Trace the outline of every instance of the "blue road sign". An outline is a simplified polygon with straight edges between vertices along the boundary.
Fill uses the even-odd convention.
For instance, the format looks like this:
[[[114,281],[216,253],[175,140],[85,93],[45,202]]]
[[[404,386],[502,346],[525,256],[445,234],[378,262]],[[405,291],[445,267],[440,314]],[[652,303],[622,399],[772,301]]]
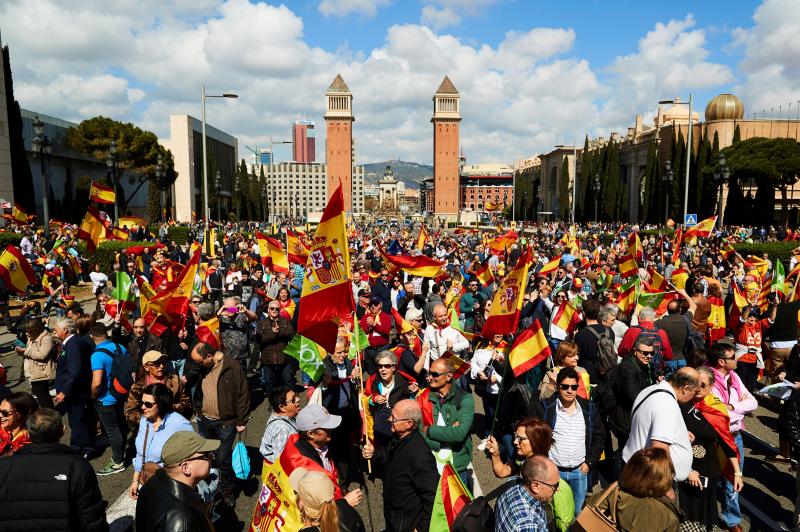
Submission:
[[[684,225],[687,227],[697,225],[697,214],[686,214],[685,216]]]

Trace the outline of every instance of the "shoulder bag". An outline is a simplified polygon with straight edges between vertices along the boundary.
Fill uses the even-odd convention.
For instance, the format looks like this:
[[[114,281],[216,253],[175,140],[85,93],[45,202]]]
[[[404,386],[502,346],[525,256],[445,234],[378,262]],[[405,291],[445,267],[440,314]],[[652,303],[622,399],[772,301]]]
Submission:
[[[573,530],[589,532],[616,532],[616,504],[619,494],[617,493],[613,501],[610,502],[608,512],[601,510],[598,506],[609,497],[614,490],[618,487],[618,483],[614,482],[605,490],[599,499],[592,505],[586,505],[577,517],[573,526]]]
[[[139,474],[139,484],[143,485],[162,467],[157,463],[144,461],[146,458],[146,451],[150,426],[150,423],[146,422],[146,431],[144,437],[142,456],[143,462],[141,470]]]

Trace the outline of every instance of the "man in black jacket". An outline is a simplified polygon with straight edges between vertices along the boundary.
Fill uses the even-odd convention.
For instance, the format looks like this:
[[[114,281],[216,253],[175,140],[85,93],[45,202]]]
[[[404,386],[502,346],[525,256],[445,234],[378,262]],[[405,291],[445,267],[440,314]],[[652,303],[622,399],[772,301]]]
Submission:
[[[23,447],[10,457],[0,460],[0,521],[4,530],[27,531],[37,532],[47,530],[94,532],[105,532],[110,530],[106,520],[105,505],[94,470],[78,451],[59,443],[64,431],[61,415],[52,409],[40,408],[30,416],[26,424],[32,444]]]
[[[179,530],[197,532],[214,532],[214,527],[210,520],[202,499],[196,489],[199,482],[208,476],[213,453],[220,445],[219,440],[207,440],[192,431],[180,431],[172,435],[165,443],[162,449],[163,468],[158,470],[148,482],[140,489],[137,500],[135,522],[137,532],[167,532]]]
[[[393,532],[401,532],[417,530],[428,530],[439,478],[435,461],[427,444],[418,429],[422,422],[422,413],[419,405],[415,400],[407,399],[398,402],[392,410],[390,421],[394,435],[388,446],[378,449],[374,459],[382,464],[385,475],[383,482],[383,496],[384,514],[387,530]],[[368,442],[362,452],[364,458],[370,459],[376,451]]]
[[[57,393],[54,400],[57,409],[63,414],[68,414],[70,429],[70,445],[85,455],[95,453],[94,439],[89,428],[89,424],[91,403],[90,399],[91,383],[91,364],[90,360],[93,349],[93,345],[78,336],[75,322],[68,318],[61,318],[56,321],[55,334],[61,341],[61,353],[57,360],[55,387]]]

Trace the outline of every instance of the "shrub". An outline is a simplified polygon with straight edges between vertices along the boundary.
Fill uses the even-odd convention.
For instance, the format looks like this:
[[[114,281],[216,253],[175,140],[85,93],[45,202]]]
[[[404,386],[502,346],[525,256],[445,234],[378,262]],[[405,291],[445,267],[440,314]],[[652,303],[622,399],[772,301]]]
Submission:
[[[168,231],[168,238],[173,241],[178,245],[183,245],[188,243],[189,228],[185,226],[179,226],[169,226]],[[157,230],[154,234],[158,234]]]
[[[754,255],[760,257],[765,253],[768,253],[769,259],[773,261],[778,260],[784,262],[786,274],[788,271],[788,263],[791,257],[792,250],[798,247],[799,243],[792,241],[787,242],[744,243],[740,243],[733,245],[736,251],[745,258],[749,255]]]
[[[18,247],[22,238],[22,234],[7,232],[2,232],[0,235],[0,250],[4,250],[10,243]]]
[[[103,241],[95,252],[89,252],[85,250],[85,243],[81,243],[79,247],[79,251],[86,259],[92,267],[95,263],[100,264],[101,271],[111,276],[113,272],[113,266],[116,256],[128,247],[137,246],[153,246],[155,242],[123,241]]]

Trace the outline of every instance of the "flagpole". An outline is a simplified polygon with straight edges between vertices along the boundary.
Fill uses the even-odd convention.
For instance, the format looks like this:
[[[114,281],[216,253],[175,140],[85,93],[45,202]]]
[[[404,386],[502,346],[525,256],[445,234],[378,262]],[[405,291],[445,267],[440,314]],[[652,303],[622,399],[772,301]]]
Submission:
[[[493,417],[490,429],[490,436],[494,435],[494,430],[495,424],[501,403],[501,399],[503,395],[504,389],[503,383],[505,382],[510,362],[506,355],[504,362],[504,367],[497,400]]]
[[[358,406],[363,428],[363,434],[365,441],[368,440],[367,433],[367,422],[362,399],[364,386],[363,371],[361,361],[362,351],[358,349],[356,356],[356,361],[359,372],[360,384],[358,388]],[[372,475],[371,459],[367,459],[368,473]],[[354,313],[354,319],[357,319],[355,315]]]

